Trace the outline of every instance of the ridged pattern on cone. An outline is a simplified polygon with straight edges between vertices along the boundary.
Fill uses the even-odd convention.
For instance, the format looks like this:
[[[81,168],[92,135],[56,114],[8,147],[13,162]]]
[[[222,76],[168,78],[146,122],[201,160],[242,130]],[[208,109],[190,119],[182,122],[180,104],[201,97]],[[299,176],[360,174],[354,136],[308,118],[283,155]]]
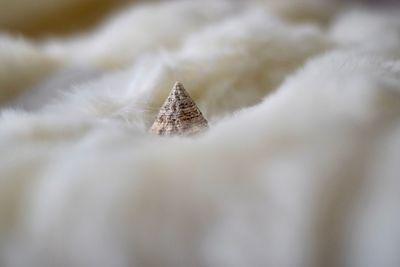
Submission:
[[[195,103],[189,95],[181,83],[177,82],[174,86],[172,90],[161,108],[159,113],[154,123],[150,129],[150,132],[160,135],[192,135],[202,131],[208,128],[208,123]]]

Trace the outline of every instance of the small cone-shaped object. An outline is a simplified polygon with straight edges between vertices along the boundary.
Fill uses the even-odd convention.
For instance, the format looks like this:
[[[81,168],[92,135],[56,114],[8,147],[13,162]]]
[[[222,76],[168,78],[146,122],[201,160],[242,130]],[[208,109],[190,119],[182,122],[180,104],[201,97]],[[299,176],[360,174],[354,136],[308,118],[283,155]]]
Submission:
[[[154,123],[150,129],[150,132],[160,135],[193,135],[208,128],[208,123],[197,106],[187,92],[181,83],[177,82],[174,86],[168,97],[161,108],[157,117]]]

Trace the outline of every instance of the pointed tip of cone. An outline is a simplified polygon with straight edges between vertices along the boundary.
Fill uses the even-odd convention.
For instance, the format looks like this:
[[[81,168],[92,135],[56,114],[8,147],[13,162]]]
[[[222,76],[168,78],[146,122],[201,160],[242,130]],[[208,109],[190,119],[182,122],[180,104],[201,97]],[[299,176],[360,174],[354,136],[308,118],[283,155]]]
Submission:
[[[190,135],[195,134],[207,128],[208,128],[208,123],[195,103],[186,91],[182,83],[176,82],[173,87],[170,94],[161,108],[159,113],[154,123],[150,129],[150,132],[160,135]]]
[[[183,95],[183,97],[187,97],[191,98],[190,97],[186,90],[184,86],[181,82],[176,82],[173,87],[170,93],[170,95]]]
[[[174,88],[183,88],[184,87],[182,83],[180,81],[176,81],[173,87]]]

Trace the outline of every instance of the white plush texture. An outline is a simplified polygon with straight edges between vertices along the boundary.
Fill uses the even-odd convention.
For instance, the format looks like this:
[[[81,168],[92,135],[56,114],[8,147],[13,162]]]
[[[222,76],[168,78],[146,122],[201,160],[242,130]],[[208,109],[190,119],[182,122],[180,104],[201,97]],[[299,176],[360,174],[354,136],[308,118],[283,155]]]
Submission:
[[[48,55],[44,54],[36,47],[19,38],[12,38],[5,35],[0,37],[0,57],[1,61],[0,68],[0,84],[1,88],[0,93],[0,104],[4,103],[10,98],[14,97],[25,90],[32,84],[41,80],[57,69],[58,64],[56,59]]]
[[[350,266],[354,267],[399,266],[400,222],[400,37],[400,12],[345,6],[315,0],[275,1],[210,1],[205,4],[189,1],[177,1],[135,6],[115,15],[96,30],[83,36],[47,41],[35,44],[7,36],[0,38],[0,100],[4,102],[0,122],[0,267],[88,266],[161,266],[165,267],[206,266],[230,267],[267,266]],[[187,138],[152,136],[147,130],[176,79],[182,81],[211,124],[210,129],[200,136]]]

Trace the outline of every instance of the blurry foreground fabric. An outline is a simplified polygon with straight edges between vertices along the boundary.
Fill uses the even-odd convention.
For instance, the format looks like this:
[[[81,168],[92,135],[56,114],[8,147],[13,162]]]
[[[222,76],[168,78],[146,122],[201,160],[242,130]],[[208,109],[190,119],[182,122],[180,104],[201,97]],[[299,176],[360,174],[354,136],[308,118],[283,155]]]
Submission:
[[[269,266],[273,267],[308,266],[394,267],[400,265],[400,102],[400,12],[319,0],[207,1],[172,1],[132,4],[104,20],[94,29],[67,37],[44,38],[38,41],[4,32],[0,36],[0,267],[102,266],[125,267],[172,267],[205,266],[232,267]],[[158,137],[147,132],[162,104],[177,79],[182,82],[209,122],[209,131],[195,137]],[[0,22],[7,13],[1,8]]]

